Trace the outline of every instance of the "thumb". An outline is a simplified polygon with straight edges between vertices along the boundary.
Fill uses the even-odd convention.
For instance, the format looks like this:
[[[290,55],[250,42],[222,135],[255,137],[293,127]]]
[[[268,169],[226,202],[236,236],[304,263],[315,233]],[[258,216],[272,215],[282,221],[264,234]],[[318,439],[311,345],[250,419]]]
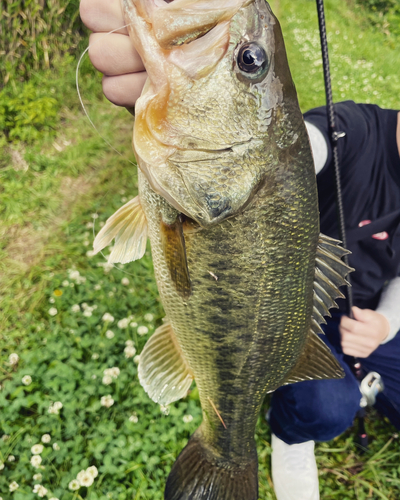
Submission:
[[[355,320],[362,322],[367,322],[371,320],[373,315],[373,311],[372,311],[368,309],[361,309],[355,306],[354,305],[352,309],[353,315]]]

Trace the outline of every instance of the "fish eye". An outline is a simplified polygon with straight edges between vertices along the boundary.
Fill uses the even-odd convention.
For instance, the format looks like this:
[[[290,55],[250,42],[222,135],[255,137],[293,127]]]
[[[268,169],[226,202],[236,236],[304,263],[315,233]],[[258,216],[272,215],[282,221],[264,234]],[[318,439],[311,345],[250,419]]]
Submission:
[[[237,63],[240,70],[250,76],[252,75],[257,76],[267,68],[269,63],[268,57],[263,47],[258,44],[254,42],[247,42],[241,46],[238,52],[237,59]]]

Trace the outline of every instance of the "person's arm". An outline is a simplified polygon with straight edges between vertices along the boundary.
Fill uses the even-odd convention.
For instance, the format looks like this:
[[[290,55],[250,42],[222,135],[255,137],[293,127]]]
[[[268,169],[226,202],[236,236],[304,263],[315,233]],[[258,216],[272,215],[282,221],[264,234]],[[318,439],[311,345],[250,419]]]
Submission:
[[[397,277],[389,282],[383,291],[381,297],[379,304],[376,310],[376,312],[384,316],[388,320],[390,327],[389,335],[381,343],[383,344],[388,342],[394,338],[400,329],[400,277]]]
[[[328,159],[328,145],[324,136],[320,130],[317,127],[306,120],[305,123],[307,130],[309,138],[314,160],[315,172],[317,174],[322,171],[325,166]]]
[[[80,13],[83,23],[93,32],[90,38],[89,56],[94,67],[104,74],[102,85],[105,96],[116,105],[130,107],[134,106],[137,99],[140,95],[147,77],[142,61],[132,44],[126,28],[122,28],[125,24],[120,0],[80,0]],[[114,33],[108,34],[115,29]]]

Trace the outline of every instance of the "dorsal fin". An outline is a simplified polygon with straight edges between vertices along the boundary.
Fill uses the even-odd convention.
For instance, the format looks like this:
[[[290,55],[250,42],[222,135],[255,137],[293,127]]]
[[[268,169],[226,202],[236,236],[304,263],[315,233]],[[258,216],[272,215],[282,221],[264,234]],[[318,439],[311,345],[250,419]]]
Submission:
[[[283,385],[308,380],[334,378],[342,378],[344,373],[339,363],[322,340],[316,335],[323,332],[319,324],[326,323],[324,316],[329,315],[329,308],[337,306],[335,299],[344,296],[338,288],[349,283],[345,278],[349,272],[354,270],[345,264],[341,258],[350,252],[341,246],[341,242],[320,234],[317,250],[315,274],[313,314],[311,320],[311,328],[303,351],[295,365],[288,374]]]
[[[145,252],[148,234],[148,230],[147,221],[141,205],[139,195],[123,206],[109,218],[104,226],[95,238],[93,246],[95,254],[99,252],[109,244],[115,237],[115,244],[108,260],[109,263],[127,263],[142,258]]]
[[[140,356],[138,372],[140,382],[142,386],[151,399],[160,404],[167,405],[177,400],[186,396],[192,382],[194,378],[179,346],[170,323],[167,321],[157,329],[147,342]]]

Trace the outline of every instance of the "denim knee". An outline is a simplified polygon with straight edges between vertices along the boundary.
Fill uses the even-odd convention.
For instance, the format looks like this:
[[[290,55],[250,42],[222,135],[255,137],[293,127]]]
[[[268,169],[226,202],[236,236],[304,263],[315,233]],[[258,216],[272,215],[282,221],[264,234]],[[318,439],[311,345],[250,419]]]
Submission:
[[[339,380],[331,380],[309,381],[298,383],[280,388],[274,393],[271,402],[270,425],[273,433],[288,444],[302,443],[309,440],[320,441],[328,441],[339,435],[351,426],[358,409],[361,397],[357,381],[351,373],[346,373],[346,378]]]

